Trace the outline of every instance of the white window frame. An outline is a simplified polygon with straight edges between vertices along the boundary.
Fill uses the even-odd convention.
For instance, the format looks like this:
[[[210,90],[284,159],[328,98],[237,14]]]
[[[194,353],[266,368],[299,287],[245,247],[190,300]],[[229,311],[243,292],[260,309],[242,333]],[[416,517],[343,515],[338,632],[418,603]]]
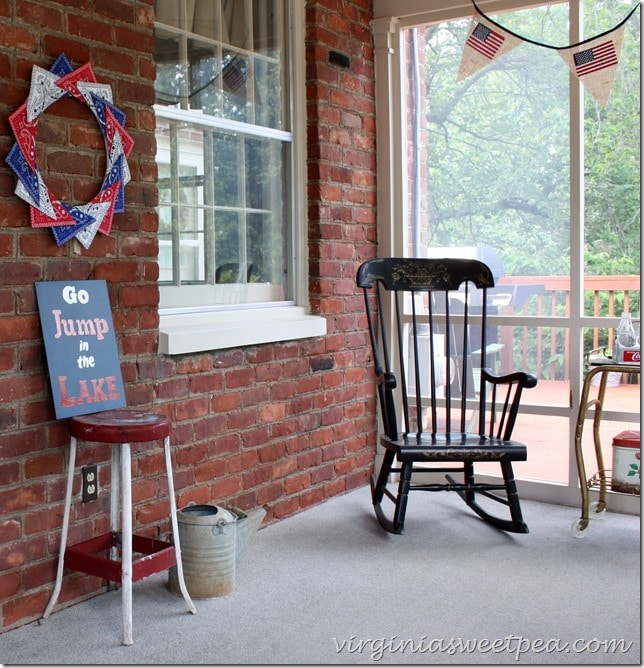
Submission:
[[[322,336],[326,335],[326,319],[310,314],[308,295],[308,259],[307,234],[306,178],[306,128],[304,16],[305,4],[297,1],[286,3],[289,17],[290,45],[291,124],[294,138],[292,153],[292,239],[290,245],[292,257],[288,258],[292,266],[294,298],[287,302],[166,308],[159,308],[159,353],[174,355]],[[184,112],[155,104],[155,112],[161,116],[175,119]],[[235,130],[238,123],[217,119],[218,127],[223,123]]]

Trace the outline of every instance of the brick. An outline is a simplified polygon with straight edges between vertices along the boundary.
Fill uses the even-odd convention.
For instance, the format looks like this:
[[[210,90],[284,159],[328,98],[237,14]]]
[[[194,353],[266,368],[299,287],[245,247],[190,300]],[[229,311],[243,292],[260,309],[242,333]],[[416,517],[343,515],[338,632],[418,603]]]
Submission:
[[[90,18],[85,13],[81,14],[75,14],[69,13],[67,17],[68,30],[70,35],[75,35],[85,38],[83,39],[112,44],[113,38],[112,27],[110,21],[102,21]]]
[[[223,477],[226,473],[226,462],[219,460],[221,461],[205,461],[195,466],[194,471],[196,481],[199,482],[209,481],[214,479]]]
[[[62,256],[66,253],[63,248],[58,246],[52,242],[51,234],[45,234],[43,230],[38,230],[31,234],[22,234],[19,241],[20,248],[20,252],[23,257],[47,257]]]
[[[42,613],[46,606],[51,595],[49,591],[45,590],[28,594],[21,596],[3,604],[2,608],[3,616],[3,627],[6,629],[12,628],[19,622],[23,622],[42,617]]]
[[[139,526],[143,526],[157,522],[168,517],[169,513],[169,504],[167,500],[151,503],[147,503],[141,508],[137,508],[136,513],[136,522]]]
[[[225,382],[227,390],[241,387],[246,387],[252,384],[255,379],[255,374],[253,368],[248,368],[246,369],[240,369],[231,371],[226,374]]]
[[[299,510],[299,504],[297,498],[288,498],[276,502],[272,507],[272,516],[277,519],[289,516],[293,514]]]
[[[229,457],[227,461],[228,465],[228,471],[231,473],[235,473],[252,468],[258,464],[259,460],[258,454],[256,450],[246,451],[234,457]]]
[[[280,403],[278,404],[273,404],[263,407],[259,412],[259,421],[270,423],[283,419],[286,414],[286,407],[284,403]]]
[[[104,17],[113,19],[117,21],[131,24],[135,24],[135,16],[133,3],[122,0],[94,0],[93,7],[94,11]]]
[[[21,285],[28,284],[41,279],[41,268],[39,264],[35,262],[19,261],[3,261],[0,265],[0,283],[6,285]]]
[[[281,442],[267,445],[260,447],[258,453],[260,462],[264,463],[276,460],[284,456],[285,452],[285,445]]]
[[[12,573],[8,573],[0,574],[0,598],[6,599],[18,593],[21,583],[21,577],[19,572],[14,572]]]
[[[108,280],[114,283],[130,283],[137,280],[139,264],[131,261],[107,261],[105,262],[96,262],[94,269],[94,278]]]
[[[16,376],[18,377],[0,379],[0,394],[5,402],[9,402],[29,398],[42,393],[45,386],[46,379],[41,376]]]
[[[284,483],[284,490],[286,494],[292,494],[306,489],[311,483],[311,477],[309,473],[300,473],[300,474],[292,476],[286,479]]]
[[[120,305],[124,307],[135,307],[144,306],[156,308],[159,301],[159,294],[157,285],[137,285],[139,286],[124,287],[119,291]]]
[[[325,498],[324,491],[319,488],[314,489],[309,489],[298,496],[300,509],[304,509],[306,508],[322,502]]]
[[[11,26],[5,24],[0,31],[0,45],[14,49],[34,52],[36,43],[36,35],[29,30]]]
[[[242,488],[242,479],[238,476],[230,477],[213,482],[211,489],[211,499],[216,502],[222,499],[226,499],[240,492]]]
[[[127,237],[121,241],[120,248],[123,256],[148,257],[156,257],[158,254],[158,239],[151,237]]]
[[[176,406],[175,415],[176,420],[185,420],[198,418],[208,414],[209,410],[209,397],[200,397],[193,399],[189,399],[181,402]]]
[[[234,391],[236,392],[215,393],[210,400],[211,406],[211,410],[215,412],[226,413],[236,410],[241,406],[241,393]],[[191,385],[191,389],[195,390]]]
[[[277,500],[282,498],[285,492],[283,485],[278,481],[276,481],[260,488],[257,493],[257,505],[261,506],[274,503]]]
[[[14,236],[13,234],[0,234],[0,257],[9,257],[13,254]]]
[[[63,472],[64,461],[62,452],[43,452],[33,457],[27,458],[24,462],[24,470],[26,478],[38,478],[54,474],[59,474]]]

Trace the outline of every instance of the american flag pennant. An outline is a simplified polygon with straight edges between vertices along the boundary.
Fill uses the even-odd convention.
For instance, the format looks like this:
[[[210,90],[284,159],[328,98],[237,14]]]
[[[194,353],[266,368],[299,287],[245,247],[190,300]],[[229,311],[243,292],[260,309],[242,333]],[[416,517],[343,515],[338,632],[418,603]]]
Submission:
[[[503,35],[494,31],[484,24],[479,22],[471,33],[466,41],[466,45],[481,53],[490,59],[493,59],[505,39]]]
[[[577,76],[581,77],[618,64],[618,60],[612,39],[593,48],[588,49],[575,53],[573,57]]]
[[[521,40],[503,30],[502,28],[487,22],[481,18],[477,17],[472,19],[463,52],[457,77],[457,81],[470,76],[486,66],[493,60],[503,55],[521,43]]]
[[[559,53],[575,76],[577,76],[587,90],[602,106],[606,107],[614,81],[621,51],[625,26],[623,25],[616,30],[595,40],[567,49],[560,50]]]
[[[224,67],[222,72],[223,86],[225,90],[236,94],[239,89],[245,86],[248,79],[249,73],[248,64],[238,56],[234,56]]]

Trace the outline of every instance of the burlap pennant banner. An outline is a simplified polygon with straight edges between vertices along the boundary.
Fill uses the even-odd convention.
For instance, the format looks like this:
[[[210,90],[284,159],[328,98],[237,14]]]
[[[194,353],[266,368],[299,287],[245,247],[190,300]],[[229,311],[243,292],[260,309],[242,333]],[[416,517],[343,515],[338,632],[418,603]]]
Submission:
[[[572,48],[559,50],[559,53],[570,69],[579,79],[590,94],[605,108],[608,102],[619,62],[625,26],[622,26],[608,35],[604,35],[594,40]]]
[[[523,42],[534,44],[546,48],[557,50],[572,72],[603,108],[607,106],[620,58],[626,22],[639,7],[639,3],[632,8],[628,14],[618,25],[596,37],[572,46],[558,47],[538,42],[508,30],[482,12],[475,0],[471,1],[477,13],[472,18],[463,50],[457,77],[459,81],[476,73]]]
[[[465,44],[457,77],[457,82],[472,75],[486,66],[493,60],[500,57],[520,44],[521,40],[508,33],[499,27],[490,23],[483,18],[473,17],[471,21],[469,32]]]

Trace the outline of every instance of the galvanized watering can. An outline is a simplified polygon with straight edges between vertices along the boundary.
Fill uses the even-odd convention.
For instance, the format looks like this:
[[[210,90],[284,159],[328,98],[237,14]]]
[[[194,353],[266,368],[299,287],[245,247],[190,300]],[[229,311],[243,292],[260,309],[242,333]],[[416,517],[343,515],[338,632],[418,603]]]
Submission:
[[[208,598],[228,595],[234,590],[236,568],[252,537],[258,529],[267,512],[262,507],[247,512],[236,508],[227,509],[219,506],[207,505],[189,505],[177,513],[183,572],[186,586],[192,598]],[[175,566],[169,570],[169,588],[173,593],[180,594]]]

